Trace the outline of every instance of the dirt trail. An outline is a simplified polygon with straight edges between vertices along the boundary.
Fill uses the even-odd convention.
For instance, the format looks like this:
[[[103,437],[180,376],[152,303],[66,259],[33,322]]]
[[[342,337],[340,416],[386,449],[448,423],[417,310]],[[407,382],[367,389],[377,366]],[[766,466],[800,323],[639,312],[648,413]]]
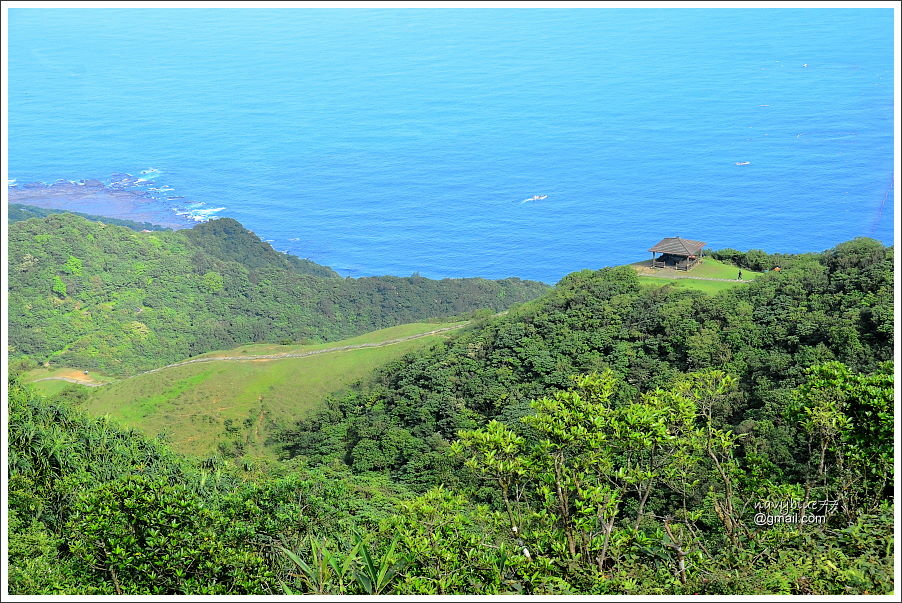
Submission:
[[[166,369],[185,365],[205,362],[228,361],[249,361],[272,360],[292,358],[300,358],[334,352],[368,348],[382,347],[430,336],[449,331],[458,330],[464,325],[440,328],[427,332],[374,343],[366,343],[332,347],[304,352],[292,352],[263,355],[215,356],[198,358],[182,361],[133,375],[133,377],[154,373]],[[96,387],[108,384],[106,383],[90,382],[66,377],[46,377],[35,381],[62,380],[87,386]]]

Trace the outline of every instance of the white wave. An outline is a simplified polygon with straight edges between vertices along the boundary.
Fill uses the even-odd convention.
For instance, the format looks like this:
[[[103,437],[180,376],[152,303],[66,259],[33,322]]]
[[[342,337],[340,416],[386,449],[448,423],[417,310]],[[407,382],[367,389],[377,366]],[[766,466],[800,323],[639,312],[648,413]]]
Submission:
[[[176,212],[176,216],[177,215],[184,217],[189,220],[200,223],[208,221],[212,219],[216,219],[218,216],[212,216],[196,215],[189,212]]]
[[[220,217],[212,214],[226,209],[225,207],[207,208],[200,208],[207,204],[203,202],[196,202],[178,208],[174,208],[176,215],[182,216],[190,220],[197,222],[204,222]]]
[[[217,208],[201,209],[194,210],[193,213],[201,215],[209,215],[227,209],[224,207]]]
[[[155,168],[148,168],[140,172],[141,177],[136,179],[134,183],[141,183],[151,181],[162,173],[161,171]]]

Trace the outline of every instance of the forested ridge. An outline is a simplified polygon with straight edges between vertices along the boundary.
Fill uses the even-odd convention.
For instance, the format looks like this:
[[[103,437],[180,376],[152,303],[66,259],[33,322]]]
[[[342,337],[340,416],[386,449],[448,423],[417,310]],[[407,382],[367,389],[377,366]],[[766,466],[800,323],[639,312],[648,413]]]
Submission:
[[[796,255],[721,250],[722,258],[753,270],[781,269],[714,296],[670,287],[643,288],[629,267],[573,273],[539,298],[500,316],[486,316],[446,342],[395,361],[280,436],[285,460],[269,463],[252,459],[182,458],[170,452],[163,441],[150,441],[101,419],[89,419],[61,399],[42,399],[12,375],[9,430],[10,590],[17,593],[192,594],[887,594],[893,591],[893,354],[892,250],[871,239],[855,239],[825,252]]]
[[[92,221],[101,222],[107,224],[123,226],[135,231],[148,230],[155,231],[170,230],[170,228],[147,222],[140,222],[94,215],[80,212],[71,212],[66,210],[45,208],[25,204],[11,203],[8,207],[8,223],[12,223],[34,218],[42,218],[54,214],[71,213]]]
[[[641,290],[634,270],[624,267],[572,273],[542,298],[517,307],[504,316],[492,318],[433,350],[389,365],[355,393],[337,400],[284,436],[287,456],[300,454],[320,463],[336,458],[356,469],[383,471],[415,486],[420,479],[432,484],[448,462],[443,450],[459,429],[472,428],[492,418],[517,426],[520,417],[532,412],[530,400],[569,388],[573,375],[610,370],[621,380],[616,395],[621,400],[670,384],[686,373],[715,368],[739,379],[735,390],[715,416],[720,423],[744,434],[744,446],[761,446],[771,470],[799,476],[800,434],[782,417],[796,387],[804,382],[809,367],[837,361],[857,372],[871,373],[893,358],[892,250],[871,239],[856,239],[821,254],[769,256],[760,252],[748,254],[763,265],[779,260],[782,270],[768,273],[754,282],[713,296],[669,287]],[[740,265],[747,259],[733,256]]]
[[[257,342],[288,343],[338,340],[388,326],[488,309],[497,311],[542,294],[548,285],[515,278],[493,281],[478,278],[433,280],[420,277],[341,278],[331,269],[294,256],[279,253],[231,218],[217,219],[186,230],[143,232],[87,220],[72,214],[54,214],[43,218],[16,222],[9,227],[9,330],[12,358],[28,362],[93,369],[123,375],[162,366],[203,352]]]

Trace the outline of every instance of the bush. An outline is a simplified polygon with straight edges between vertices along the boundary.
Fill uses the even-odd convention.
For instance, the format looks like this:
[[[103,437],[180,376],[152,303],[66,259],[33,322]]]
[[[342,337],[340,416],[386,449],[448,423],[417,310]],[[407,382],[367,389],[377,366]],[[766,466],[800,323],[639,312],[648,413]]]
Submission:
[[[263,559],[256,553],[242,549],[240,542],[229,541],[228,536],[236,530],[221,514],[207,507],[197,495],[184,485],[172,485],[140,475],[133,475],[105,484],[81,496],[75,514],[70,522],[71,534],[70,550],[85,568],[90,568],[98,584],[112,583],[116,594],[223,594],[261,593],[267,590]]]

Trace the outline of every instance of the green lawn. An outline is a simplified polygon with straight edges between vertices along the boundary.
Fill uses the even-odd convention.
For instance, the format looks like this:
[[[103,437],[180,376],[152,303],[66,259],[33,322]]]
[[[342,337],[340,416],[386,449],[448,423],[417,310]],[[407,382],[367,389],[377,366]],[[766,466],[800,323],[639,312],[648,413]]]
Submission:
[[[36,391],[43,396],[54,396],[64,389],[71,386],[72,387],[89,389],[87,386],[79,385],[60,380],[53,380],[51,381],[41,381],[32,384]]]
[[[677,279],[669,279],[657,277],[645,276],[639,276],[640,285],[643,287],[659,287],[667,285],[678,288],[698,290],[710,294],[715,294],[730,288],[745,285],[735,281],[712,281],[689,279],[685,278]]]
[[[379,347],[329,352],[303,358],[241,361],[214,361],[184,365],[130,378],[92,390],[85,408],[92,414],[110,416],[151,436],[164,432],[175,449],[183,453],[203,455],[215,452],[220,442],[243,442],[249,454],[271,454],[264,445],[267,436],[279,427],[287,425],[322,403],[329,394],[340,392],[356,381],[372,374],[373,370],[409,351],[427,346],[446,337],[448,332]],[[448,327],[461,327],[465,324],[419,323],[390,328],[339,342],[309,346],[249,345],[217,355],[253,355],[304,351],[365,343],[377,343]]]
[[[667,285],[675,287],[698,290],[711,294],[742,284],[736,281],[740,271],[738,267],[710,258],[704,258],[698,265],[686,272],[669,269],[650,269],[648,260],[631,264],[639,273],[640,284],[644,287],[662,286]],[[759,277],[761,273],[743,269],[742,274],[743,281],[753,280]],[[700,279],[725,279],[716,281]]]
[[[711,258],[703,258],[701,263],[692,268],[687,274],[688,276],[706,278],[737,279],[740,268]],[[757,278],[761,273],[743,269],[742,272],[743,280],[751,280]]]

